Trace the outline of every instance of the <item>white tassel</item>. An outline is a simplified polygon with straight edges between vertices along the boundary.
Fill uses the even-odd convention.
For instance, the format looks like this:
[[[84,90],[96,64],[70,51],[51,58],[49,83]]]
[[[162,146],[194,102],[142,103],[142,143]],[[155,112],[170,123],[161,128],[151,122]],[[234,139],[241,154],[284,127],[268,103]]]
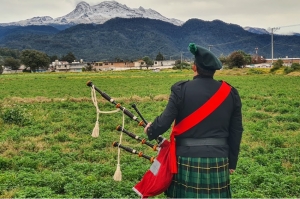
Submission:
[[[92,133],[92,137],[96,137],[95,138],[99,136],[99,123],[97,120],[96,123]]]
[[[113,178],[115,181],[121,181],[122,177],[121,169],[120,168],[120,164],[117,164],[117,167],[114,175]]]
[[[119,146],[118,148],[118,152],[117,163],[117,167],[114,175],[113,178],[116,181],[121,181],[122,177],[122,175],[120,167],[120,153],[121,151]],[[124,129],[124,125],[125,119],[124,113],[125,107],[123,110],[123,119],[122,130],[123,130]],[[120,145],[122,141],[122,131],[121,132],[120,136],[119,145]]]

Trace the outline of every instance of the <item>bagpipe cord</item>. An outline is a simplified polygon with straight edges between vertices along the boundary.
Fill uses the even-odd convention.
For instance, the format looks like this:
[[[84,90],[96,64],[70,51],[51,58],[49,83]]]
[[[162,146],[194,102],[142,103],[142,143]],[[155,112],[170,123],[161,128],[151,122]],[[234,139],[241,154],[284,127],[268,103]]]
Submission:
[[[100,111],[100,109],[99,109],[96,95],[96,91],[94,85],[92,85],[91,94],[92,101],[94,105],[96,108],[97,118],[96,123],[91,136],[94,137],[98,137],[99,135],[99,115],[100,113],[109,114],[118,112],[121,109],[117,109],[112,111]],[[116,181],[121,181],[122,177],[121,171],[120,168],[120,149],[118,146],[118,155],[117,166],[113,179]],[[125,110],[125,106],[123,109],[123,113],[122,130],[120,136],[119,145],[121,145],[122,141],[122,136],[124,128],[125,120],[125,116],[124,112]]]
[[[114,175],[113,178],[116,181],[121,181],[122,179],[122,175],[120,167],[120,153],[121,151],[119,146],[118,149],[118,154],[117,167]],[[123,114],[122,129],[120,136],[119,145],[120,146],[122,142],[122,136],[124,128],[125,118],[124,113],[125,107],[123,110]]]

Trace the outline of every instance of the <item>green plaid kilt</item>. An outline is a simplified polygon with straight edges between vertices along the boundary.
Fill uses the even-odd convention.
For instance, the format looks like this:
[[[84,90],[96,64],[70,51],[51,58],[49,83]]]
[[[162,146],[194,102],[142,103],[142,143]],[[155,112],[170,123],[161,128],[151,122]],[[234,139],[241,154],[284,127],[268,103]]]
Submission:
[[[228,158],[199,158],[181,157],[177,157],[178,173],[174,175],[171,185],[165,193],[169,198],[231,198],[231,194],[230,185],[229,175]]]

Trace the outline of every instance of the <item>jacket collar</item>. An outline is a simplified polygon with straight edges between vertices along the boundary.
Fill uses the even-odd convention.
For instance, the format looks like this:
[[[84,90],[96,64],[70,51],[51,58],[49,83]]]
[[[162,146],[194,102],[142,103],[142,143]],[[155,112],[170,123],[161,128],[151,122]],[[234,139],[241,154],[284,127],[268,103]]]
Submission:
[[[204,78],[213,79],[213,77],[204,76],[204,75],[199,74],[195,76],[194,75],[193,79]]]

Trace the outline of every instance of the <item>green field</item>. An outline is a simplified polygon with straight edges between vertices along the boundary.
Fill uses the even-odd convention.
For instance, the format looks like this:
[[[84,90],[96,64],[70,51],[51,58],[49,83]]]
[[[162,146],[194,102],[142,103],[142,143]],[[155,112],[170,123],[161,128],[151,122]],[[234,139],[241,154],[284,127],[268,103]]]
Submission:
[[[192,79],[192,72],[187,70],[170,70],[155,72],[148,70],[137,71],[86,73],[49,73],[0,75],[0,198],[139,198],[132,189],[151,165],[149,161],[121,150],[121,160],[122,182],[115,182],[112,178],[116,169],[117,159],[117,148],[113,147],[112,143],[119,140],[120,132],[115,130],[117,125],[122,125],[122,112],[110,114],[100,114],[100,135],[97,139],[91,136],[96,120],[96,110],[91,99],[91,89],[85,85],[90,79],[97,88],[105,92],[132,112],[137,115],[130,105],[135,103],[147,121],[151,121],[162,112],[167,103],[171,85],[178,81]],[[244,132],[242,140],[240,156],[237,170],[231,177],[233,197],[238,198],[300,198],[300,192],[300,85],[300,76],[273,74],[254,74],[247,69],[238,70],[224,70],[216,74],[215,79],[226,81],[238,89],[243,103],[243,118]],[[143,152],[151,157],[157,155],[151,148],[141,144],[123,134],[122,144]],[[137,123],[125,117],[125,129],[145,138],[142,127],[137,127]],[[105,100],[97,92],[99,109],[103,111],[111,111],[116,109],[113,105]],[[157,198],[165,198],[161,193]],[[163,136],[168,137],[169,131]]]

